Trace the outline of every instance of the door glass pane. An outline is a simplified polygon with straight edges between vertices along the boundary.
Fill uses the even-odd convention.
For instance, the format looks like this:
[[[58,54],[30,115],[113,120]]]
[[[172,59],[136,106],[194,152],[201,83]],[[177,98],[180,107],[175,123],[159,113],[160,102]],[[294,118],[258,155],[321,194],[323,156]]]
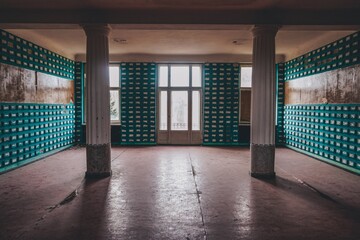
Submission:
[[[199,66],[192,66],[192,86],[195,87],[201,87],[201,67]]]
[[[160,130],[167,130],[167,91],[161,91],[160,96]]]
[[[189,85],[189,66],[171,66],[171,87],[188,87]]]
[[[188,92],[186,91],[172,91],[171,94],[171,130],[188,130]]]
[[[159,86],[162,87],[167,87],[168,85],[168,66],[160,66],[159,69]]]
[[[241,69],[240,76],[241,74],[240,87],[243,88],[249,88],[251,87],[252,79],[252,67],[241,67]]]
[[[109,69],[110,85],[110,87],[119,87],[120,85],[119,71],[119,67],[117,66],[110,66]]]
[[[120,102],[119,90],[111,90],[110,93],[110,111],[111,121],[120,121],[120,107],[119,100]]]
[[[200,92],[198,91],[192,91],[192,130],[200,130]]]

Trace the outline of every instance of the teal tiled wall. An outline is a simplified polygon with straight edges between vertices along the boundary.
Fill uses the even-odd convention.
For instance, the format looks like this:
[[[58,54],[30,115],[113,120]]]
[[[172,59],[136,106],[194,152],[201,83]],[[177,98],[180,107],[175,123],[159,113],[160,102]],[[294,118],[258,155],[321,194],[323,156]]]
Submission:
[[[79,62],[75,62],[75,67],[74,94],[75,116],[75,141],[78,143],[85,143],[81,141],[84,139],[84,134],[82,126],[83,120],[83,113],[84,103],[83,105],[84,97],[84,63]]]
[[[55,151],[72,145],[74,141],[74,105],[70,104],[46,104],[24,103],[0,103],[0,172],[12,169],[30,162]]]
[[[323,72],[332,70],[342,68],[360,63],[360,32],[357,32],[336,41],[328,44],[320,48],[316,49],[298,57],[286,62],[285,65],[285,81],[294,79]]]
[[[276,97],[277,95],[277,114],[276,133],[276,144],[280,146],[284,144],[284,113],[285,93],[284,63],[280,63],[276,65],[276,73],[277,89],[276,87],[277,92]]]
[[[75,63],[74,61],[44,48],[33,43],[16,36],[10,33],[0,29],[0,62],[7,64],[24,68],[49,74],[68,79],[74,79],[75,67]]]
[[[75,142],[75,108],[73,104],[56,104],[34,103],[0,103],[0,172],[4,172],[31,162],[70,146]],[[10,65],[48,74],[67,79],[74,79],[75,67],[74,61],[14,35],[0,29],[0,62]]]
[[[204,112],[203,141],[203,145],[239,145],[238,124],[239,112],[239,80],[240,68],[239,64],[227,63],[208,63],[204,65]]]
[[[303,151],[304,153],[312,155],[332,164],[342,167],[356,173],[360,174],[360,104],[309,104],[305,105],[286,105],[284,117],[285,129],[285,137],[287,146]]]
[[[134,145],[138,144],[143,145],[149,145],[156,144],[156,75],[157,69],[155,63],[121,63],[121,104],[121,134],[121,144],[128,145]]]
[[[285,105],[281,106],[281,93],[280,89],[281,77],[283,74],[283,80],[288,81],[295,79],[298,81],[303,77],[352,66],[360,63],[360,33],[357,32],[300,56],[283,64],[277,64],[278,84],[278,116],[277,143],[285,143],[286,146],[324,161],[348,170],[355,173],[360,174],[360,103],[335,104],[309,104]],[[283,140],[281,141],[281,133],[280,131],[281,121],[283,121]],[[283,115],[280,114],[283,107]]]

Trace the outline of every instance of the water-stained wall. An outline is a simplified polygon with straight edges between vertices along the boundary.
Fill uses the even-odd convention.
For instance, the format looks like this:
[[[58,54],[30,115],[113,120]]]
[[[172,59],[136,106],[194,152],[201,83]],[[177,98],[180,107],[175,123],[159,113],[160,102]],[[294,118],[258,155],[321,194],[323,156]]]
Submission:
[[[75,123],[75,112],[73,103],[74,85],[74,81],[67,79],[36,71],[6,64],[0,63],[0,173],[6,171],[13,169],[70,146],[74,143]]]
[[[338,103],[360,103],[360,65],[356,65],[344,68],[343,68],[308,76],[288,81],[285,84],[285,104],[299,104]]]
[[[360,174],[360,122],[360,57],[359,53],[360,39],[360,32],[357,32],[290,60],[278,67],[278,80],[285,80],[284,89],[278,88],[279,97],[284,95],[285,104],[277,116],[284,116],[280,119],[283,124],[283,141],[286,146],[324,161],[355,173]]]
[[[43,73],[18,67],[0,63],[0,102],[34,103],[56,103],[67,104],[73,101],[74,87],[74,81]]]

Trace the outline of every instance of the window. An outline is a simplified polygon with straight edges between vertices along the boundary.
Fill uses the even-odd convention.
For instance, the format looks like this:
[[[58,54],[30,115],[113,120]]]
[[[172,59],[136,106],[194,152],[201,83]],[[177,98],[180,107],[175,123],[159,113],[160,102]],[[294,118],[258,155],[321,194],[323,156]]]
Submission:
[[[110,91],[110,110],[111,122],[114,123],[120,123],[120,70],[119,66],[111,65],[109,68]]]
[[[201,125],[201,102],[200,98],[201,94],[202,78],[202,69],[200,64],[168,64],[166,65],[159,65],[158,67],[159,107],[159,130],[170,130],[174,131],[179,130],[185,131],[190,130],[200,131]]]
[[[240,108],[239,115],[239,120],[240,124],[250,124],[251,110],[251,96],[252,76],[252,67],[250,66],[241,66],[240,71],[240,99],[239,104],[240,102],[239,110]]]
[[[240,79],[240,87],[243,88],[251,88],[252,78],[252,67],[248,66],[241,66],[240,75],[241,75]]]
[[[116,124],[120,123],[120,67],[117,65],[110,65],[109,70],[109,75],[110,97],[110,116],[111,122],[112,124]],[[85,108],[86,100],[86,74],[84,74],[84,109],[84,121],[85,123],[86,115],[86,106]]]

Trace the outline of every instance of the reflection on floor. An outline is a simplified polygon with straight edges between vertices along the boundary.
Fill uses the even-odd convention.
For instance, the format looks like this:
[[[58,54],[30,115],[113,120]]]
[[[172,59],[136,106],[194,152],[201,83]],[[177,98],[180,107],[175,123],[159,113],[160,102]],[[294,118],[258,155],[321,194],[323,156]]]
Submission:
[[[85,148],[75,148],[57,154],[22,168],[0,175],[0,239],[249,239],[360,239],[360,192],[359,183],[360,177],[287,149],[276,149],[276,179],[271,181],[258,180],[249,176],[248,172],[249,168],[250,154],[247,148],[157,146],[155,147],[117,147],[112,149],[112,177],[100,180],[84,180],[85,164]]]

